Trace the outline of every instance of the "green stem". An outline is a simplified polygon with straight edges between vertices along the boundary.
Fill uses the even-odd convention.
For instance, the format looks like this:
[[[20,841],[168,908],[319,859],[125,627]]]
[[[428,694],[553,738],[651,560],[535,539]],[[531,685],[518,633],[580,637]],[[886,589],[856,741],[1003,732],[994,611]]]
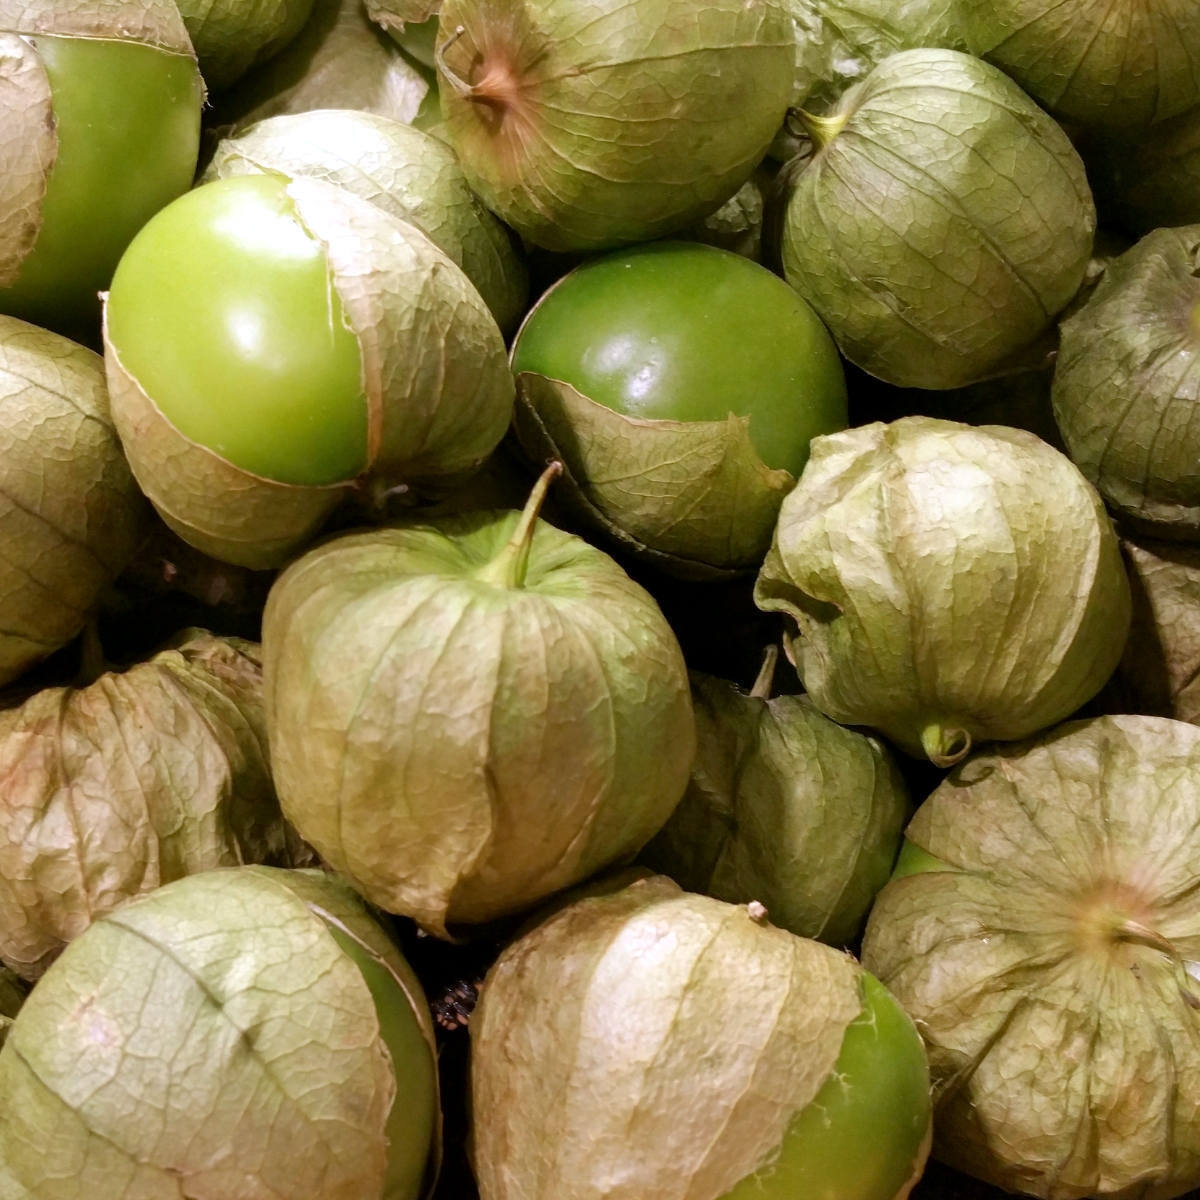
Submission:
[[[81,688],[89,686],[97,681],[108,669],[108,665],[99,634],[97,616],[93,613],[88,618],[81,633],[79,666],[76,679],[76,685]]]
[[[840,133],[847,123],[847,116],[843,114],[824,117],[809,113],[802,108],[794,108],[789,111],[789,116],[798,120],[804,132],[812,142],[815,149],[820,150],[827,146]]]
[[[921,733],[921,745],[930,761],[938,767],[951,767],[967,755],[972,747],[972,739],[969,732],[959,727],[947,727],[938,722],[933,722],[926,726]]]
[[[778,661],[779,647],[773,644],[767,647],[764,652],[762,666],[750,693],[751,697],[764,700],[770,700],[776,666]]]
[[[476,572],[474,577],[502,588],[517,589],[524,585],[533,535],[540,511],[551,483],[563,470],[562,462],[555,460],[547,466],[535,484],[512,535],[496,557]]]

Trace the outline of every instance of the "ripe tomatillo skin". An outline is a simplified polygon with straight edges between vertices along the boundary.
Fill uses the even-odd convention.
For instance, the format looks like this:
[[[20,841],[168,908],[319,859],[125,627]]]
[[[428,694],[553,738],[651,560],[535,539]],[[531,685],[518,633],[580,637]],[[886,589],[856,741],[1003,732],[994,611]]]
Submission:
[[[0,291],[0,310],[44,326],[62,328],[98,321],[98,292],[105,287],[126,244],[153,213],[189,188],[197,161],[203,86],[194,58],[136,42],[39,34],[28,38],[40,56],[51,85],[57,149],[41,208],[42,228],[13,285]]]
[[[367,466],[367,408],[358,338],[348,327],[322,244],[308,233],[297,216],[284,178],[264,175],[217,181],[193,190],[159,213],[134,239],[115,273],[107,304],[108,336],[123,364],[178,431],[246,471],[284,483],[320,485],[353,478]]]
[[[847,426],[845,379],[834,343],[814,311],[797,293],[764,267],[731,252],[695,243],[664,241],[614,253],[578,267],[549,290],[528,315],[513,346],[513,372],[529,371],[567,382],[595,402],[632,417],[651,420],[722,421],[731,413],[750,416],[749,433],[758,454],[767,465],[798,475],[807,458],[810,438]]]

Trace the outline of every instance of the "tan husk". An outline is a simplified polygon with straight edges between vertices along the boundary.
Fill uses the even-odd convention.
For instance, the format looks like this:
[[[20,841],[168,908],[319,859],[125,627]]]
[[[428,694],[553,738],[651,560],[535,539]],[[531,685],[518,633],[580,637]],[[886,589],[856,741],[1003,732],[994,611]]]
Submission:
[[[257,646],[193,631],[172,647],[122,673],[108,673],[86,688],[49,688],[0,715],[0,959],[28,980],[38,978],[66,944],[97,918],[128,899],[184,875],[245,862],[302,863],[311,856],[281,818],[269,773]]]
[[[148,515],[113,428],[100,356],[65,338],[11,317],[0,316],[0,538],[5,550],[0,565],[0,685],[76,636],[101,590],[111,582],[132,557]]]
[[[57,0],[0,0],[0,30],[29,34],[50,34],[60,36],[114,38],[155,46],[167,51],[194,57],[191,40],[173,0],[73,0],[68,5]]]
[[[704,579],[731,577],[756,568],[767,551],[780,505],[796,479],[785,470],[767,468],[755,450],[749,434],[749,419],[731,414],[727,420],[692,422],[642,419],[621,414],[588,398],[569,384],[531,372],[518,374],[518,395],[513,428],[527,453],[535,462],[560,457],[566,468],[556,498],[578,519],[666,571],[685,578]]]
[[[6,165],[0,176],[0,212],[5,216],[0,225],[0,287],[8,287],[16,280],[25,259],[35,242],[42,225],[41,205],[46,189],[46,181],[57,154],[51,91],[47,75],[37,51],[23,38],[8,32],[0,32],[0,110],[5,116],[0,128],[0,160]]]
[[[773,1159],[794,1116],[808,1106],[835,1067],[847,1025],[862,1011],[859,967],[848,955],[788,934],[740,907],[683,892],[666,878],[652,876],[613,894],[582,899],[560,910],[507,948],[487,976],[472,1023],[473,1158],[482,1196],[489,1200],[714,1200]]]

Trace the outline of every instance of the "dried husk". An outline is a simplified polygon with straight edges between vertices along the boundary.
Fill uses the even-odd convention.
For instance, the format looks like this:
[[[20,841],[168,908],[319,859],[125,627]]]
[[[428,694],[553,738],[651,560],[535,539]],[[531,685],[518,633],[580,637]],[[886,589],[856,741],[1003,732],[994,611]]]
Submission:
[[[523,582],[496,582],[490,575],[509,557],[519,514],[491,512],[340,537],[306,554],[278,578],[264,614],[265,692],[275,778],[285,813],[327,861],[379,907],[412,917],[434,933],[514,913],[636,851],[658,830],[682,794],[694,748],[694,728],[685,670],[678,644],[653,600],[603,553],[541,521],[533,529]]]
[[[1110,4],[1107,0],[963,0],[958,17],[970,51],[988,59],[1014,78],[1037,101],[1065,123],[1101,130],[1144,128],[1200,104],[1200,9],[1190,0],[1145,0],[1139,3]]]
[[[748,6],[739,0],[715,0],[698,9],[692,0],[654,0],[636,5],[601,0],[445,0],[439,20],[442,31],[449,33],[439,59],[439,90],[448,132],[470,183],[486,204],[530,241],[551,250],[593,250],[655,238],[679,230],[719,207],[744,183],[763,156],[781,122],[790,97],[794,51],[791,24],[780,0],[764,0]]]
[[[362,350],[362,376],[367,408],[367,462],[361,475],[338,484],[309,487],[280,483],[246,471],[180,434],[122,364],[119,351],[106,336],[106,363],[115,421],[137,480],[166,523],[190,544],[217,558],[253,568],[276,567],[314,535],[332,511],[354,490],[432,485],[476,468],[505,433],[511,413],[513,384],[500,331],[480,295],[461,270],[418,229],[332,183],[298,176],[287,183],[287,193],[305,230],[326,248],[331,280]]]
[[[1052,398],[1055,416],[1070,456],[1127,524],[1152,536],[1195,540],[1200,534],[1200,436],[1190,418],[1200,397],[1200,318],[1200,225],[1154,230],[1111,264],[1087,302],[1063,324],[1060,350],[1055,365]]]
[[[617,546],[671,574],[690,579],[726,579],[756,569],[767,551],[781,502],[796,481],[788,471],[765,466],[749,435],[749,418],[731,414],[726,421],[683,421],[651,420],[628,416],[590,399],[569,384],[531,372],[519,372],[513,431],[534,463],[560,459],[565,467],[555,499],[579,522],[611,539]]]
[[[5,548],[0,567],[0,684],[6,683],[78,634],[99,594],[127,564],[143,533],[147,512],[112,425],[100,356],[60,336],[8,316],[0,316],[0,540]]]
[[[282,819],[271,780],[261,693],[261,667],[254,644],[192,631],[144,663],[104,675],[85,688],[44,688],[20,706],[0,714],[0,959],[26,979],[39,978],[63,947],[96,919],[132,897],[183,876],[216,867],[258,862],[291,865],[310,856]]]
[[[6,1118],[0,1129],[0,1184],[6,1197],[33,1194],[41,1200],[66,1200],[89,1194],[111,1200],[176,1200],[179,1196],[343,1200],[416,1200],[420,1183],[386,1191],[390,1113],[429,1121],[436,1102],[430,1016],[414,977],[349,889],[321,876],[247,866],[189,877],[130,903],[98,922],[67,949],[23,1008],[0,1055],[0,1084],[6,1097]],[[381,1016],[361,968],[344,947],[349,940],[393,982],[384,1001],[407,1028],[412,1061],[394,1062],[381,1036]]]
[[[892,55],[843,97],[830,117],[809,121],[817,146],[809,161],[796,170],[784,217],[782,260],[786,278],[817,310],[848,359],[890,384],[936,389],[957,387],[987,376],[1048,329],[1084,280],[1095,229],[1095,211],[1082,163],[1063,131],[996,68],[952,49],[918,49]]]
[[[511,333],[524,313],[528,297],[528,271],[507,230],[472,194],[453,151],[436,137],[388,118],[348,109],[329,109],[269,118],[219,142],[202,181],[251,173],[274,172],[322,179],[352,191],[400,219],[416,225],[466,273],[485,300],[502,331]]]
[[[1125,711],[1168,717],[1200,725],[1200,547],[1169,542],[1123,538],[1122,545],[1133,593],[1133,616],[1129,638],[1114,679]]]
[[[834,1068],[847,1026],[861,1010],[860,969],[850,956],[757,921],[742,907],[684,893],[663,877],[650,877],[613,893],[581,899],[561,909],[508,947],[487,976],[471,1023],[472,1061],[473,1160],[483,1200],[526,1200],[548,1196],[574,1200],[715,1200],[775,1157],[793,1118],[810,1104]]]
[[[1129,625],[1130,593],[1115,534],[1098,496],[1066,457],[1025,431],[999,426],[974,427],[923,417],[910,417],[816,438],[803,478],[784,502],[774,540],[755,587],[755,601],[765,611],[782,611],[797,623],[785,646],[816,706],[836,721],[878,729],[908,752],[947,766],[964,756],[975,741],[1020,739],[1062,720],[1098,691],[1119,660]]]
[[[689,890],[734,903],[761,902],[779,928],[833,945],[848,945],[861,931],[873,898],[890,876],[909,811],[907,789],[891,755],[879,741],[834,723],[802,696],[770,697],[757,686],[749,696],[727,681],[693,673],[690,680],[697,727],[697,753],[685,795],[660,833],[650,842],[640,859]]]
[[[256,65],[265,61],[285,47],[299,32],[311,15],[314,0],[175,0],[192,41],[206,84],[213,89],[226,88]]]
[[[299,33],[283,50],[218,98],[215,124],[241,129],[271,116],[329,108],[355,109],[411,124],[435,89],[430,79],[403,55],[391,39],[369,21],[361,0],[314,0],[311,15]]]
[[[365,0],[366,11],[372,21],[391,32],[402,34],[408,26],[420,24],[432,18],[437,17],[441,7],[441,0]]]
[[[1200,915],[1194,830],[1200,819],[1200,732],[1192,725],[1154,717],[1116,716],[1066,724],[1040,740],[976,756],[954,771],[916,813],[906,837],[926,868],[891,881],[875,902],[863,947],[863,962],[892,990],[923,1032],[934,1086],[934,1157],[1007,1190],[1058,1200],[1092,1197],[1164,1200],[1200,1185],[1200,1021],[1191,973],[1200,954]]]
[[[56,0],[0,0],[0,31],[31,35],[44,34],[69,37],[114,38],[157,47],[169,52],[193,56],[192,43],[174,0],[75,0],[69,5]]]

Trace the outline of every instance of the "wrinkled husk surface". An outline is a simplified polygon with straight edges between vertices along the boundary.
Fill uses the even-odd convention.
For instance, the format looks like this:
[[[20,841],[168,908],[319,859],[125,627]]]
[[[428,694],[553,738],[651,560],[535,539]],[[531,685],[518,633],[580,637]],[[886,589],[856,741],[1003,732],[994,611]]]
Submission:
[[[280,815],[269,772],[257,645],[194,630],[147,661],[122,672],[108,672],[86,688],[47,688],[0,717],[0,959],[27,979],[39,977],[67,943],[96,919],[131,898],[178,878],[215,867],[261,862],[292,866],[311,857]]]
[[[1134,941],[1090,939],[1112,913],[1132,913],[1191,963],[1200,958],[1200,899],[1194,831],[1200,819],[1200,731],[1188,724],[1150,717],[1117,716],[1067,724],[1039,741],[976,756],[957,769],[917,811],[906,838],[945,867],[895,879],[882,891],[872,912],[863,946],[863,964],[892,990],[926,1038],[934,1087],[934,1156],[1007,1190],[1060,1200],[1105,1196],[1151,1200],[1179,1195],[1200,1184],[1200,1015],[1180,989],[1187,976],[1169,953]]]
[[[1110,264],[1089,300],[1063,324],[1052,394],[1055,415],[1069,454],[1114,509],[1135,528],[1153,536],[1195,540],[1200,534],[1200,435],[1190,417],[1200,397],[1200,225],[1155,230]]]
[[[655,604],[609,557],[540,521],[534,533],[524,587],[510,588],[471,577],[499,554],[516,527],[517,513],[479,513],[429,524],[347,535],[311,551],[286,571],[272,588],[264,618],[264,668],[272,763],[284,811],[324,858],[382,909],[411,916],[434,933],[519,911],[621,858],[629,858],[659,829],[683,792],[694,749],[694,722],[679,644]]]
[[[999,426],[972,427],[923,417],[911,417],[816,438],[802,480],[784,502],[774,541],[756,583],[757,606],[789,615],[798,628],[784,643],[816,707],[838,722],[875,727],[909,752],[948,765],[978,741],[1022,738],[1065,718],[1099,690],[1118,662],[1129,626],[1130,594],[1115,535],[1099,498],[1066,457],[1025,431]]]
[[[35,1003],[26,1003],[0,1055],[0,1085],[6,1098],[6,1120],[0,1128],[0,1195],[67,1200],[89,1195],[112,1200],[176,1200],[180,1197],[269,1196],[283,1200],[312,1200],[315,1179],[323,1200],[359,1200],[381,1196],[387,1163],[386,1122],[394,1101],[407,1104],[409,1079],[398,1073],[382,1040],[376,1006],[358,965],[339,946],[326,923],[332,915],[393,975],[426,1042],[433,1040],[429,1014],[414,978],[349,889],[324,877],[247,866],[190,877],[128,904],[94,925],[69,948],[39,984]]]
[[[465,32],[444,49],[438,84],[448,132],[471,185],[489,207],[532,242],[551,250],[594,250],[658,237],[681,229],[719,207],[747,180],[781,123],[790,97],[794,53],[791,23],[780,1],[713,0],[699,7],[691,0],[652,0],[634,5],[572,0],[446,0],[440,16],[441,29]],[[500,76],[500,102],[490,97]]]
[[[0,316],[0,542],[5,547],[0,567],[0,684],[6,683],[79,633],[98,595],[126,565],[144,531],[146,508],[123,454],[110,417],[102,360],[94,353],[60,336],[11,317]]]
[[[373,488],[431,485],[474,469],[492,452],[508,426],[514,392],[501,333],[478,292],[458,267],[422,231],[324,179],[297,177],[288,182],[287,192],[306,231],[327,250],[331,286],[336,289],[362,352],[362,376],[367,408],[367,463],[362,476],[335,485],[310,487],[281,483],[248,472],[181,435],[122,364],[119,351],[106,336],[106,364],[115,422],[137,480],[165,522],[190,544],[214,557],[257,569],[278,566],[314,535],[335,508],[366,479]]]
[[[453,151],[435,137],[390,119],[344,108],[273,117],[220,142],[202,180],[269,171],[315,177],[346,188],[392,214],[417,226],[467,274],[487,303],[502,330],[511,333],[524,312],[528,296],[528,271],[508,232],[470,191]]]
[[[267,60],[286,46],[299,32],[311,14],[314,0],[175,0],[192,41],[206,84],[213,89],[226,88],[254,66]]]
[[[749,418],[731,414],[726,421],[676,421],[643,419],[619,413],[587,397],[567,383],[532,372],[518,374],[514,431],[530,460],[539,463],[560,459],[565,467],[555,498],[578,522],[602,534],[624,550],[675,576],[693,579],[729,578],[756,569],[767,551],[781,502],[796,480],[788,471],[765,466],[749,435]]]
[[[488,975],[472,1024],[473,1160],[484,1200],[715,1200],[774,1157],[793,1117],[809,1105],[835,1066],[847,1026],[862,1009],[859,968],[850,956],[753,919],[746,908],[684,893],[666,878],[651,876],[613,893],[570,903],[507,948]]]
[[[841,99],[834,113],[845,124],[795,172],[784,218],[782,258],[786,278],[819,312],[847,358],[870,373],[893,384],[934,389],[956,387],[985,377],[1048,329],[1084,280],[1095,229],[1095,211],[1082,162],[1061,129],[996,68],[953,50],[921,49],[893,54]]]
[[[861,932],[870,904],[891,873],[910,808],[904,782],[889,752],[876,740],[824,718],[804,697],[747,695],[722,679],[692,674],[692,696],[697,725],[697,754],[683,799],[662,830],[646,848],[640,859],[687,889],[734,903],[756,900],[765,905],[773,925],[834,945],[847,945]]]

